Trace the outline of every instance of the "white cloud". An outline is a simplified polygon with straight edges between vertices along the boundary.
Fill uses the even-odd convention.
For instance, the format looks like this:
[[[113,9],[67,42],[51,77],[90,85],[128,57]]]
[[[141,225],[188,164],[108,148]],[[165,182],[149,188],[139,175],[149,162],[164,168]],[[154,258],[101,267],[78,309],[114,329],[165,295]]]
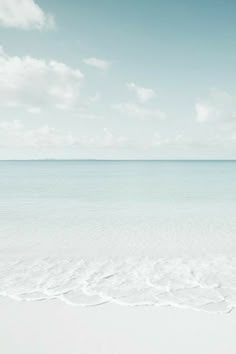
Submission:
[[[125,147],[128,141],[126,137],[121,136],[117,136],[113,133],[107,128],[105,127],[102,132],[102,135],[101,133],[91,137],[86,136],[78,139],[77,144],[85,147],[106,148],[120,148]]]
[[[93,58],[88,58],[83,60],[85,64],[89,65],[101,70],[107,70],[110,66],[111,65],[109,61],[105,60],[92,57]]]
[[[220,151],[227,149],[233,152],[236,147],[236,134],[233,132],[225,134],[214,133],[212,134],[209,133],[204,136],[201,134],[192,135],[180,133],[169,135],[168,136],[160,134],[159,132],[154,132],[153,136],[149,143],[148,148],[160,148],[165,147],[177,149],[183,149],[187,150],[192,149],[199,151],[198,149],[202,149],[202,151],[208,151],[208,149],[212,149]]]
[[[13,56],[9,56],[1,50],[0,53],[0,104],[10,106],[21,106],[33,113],[39,113],[43,107],[55,107],[63,109],[72,107],[77,104],[80,94],[81,83],[83,76],[81,72],[77,69],[73,69],[65,64],[53,60],[49,61],[33,58],[29,56],[23,57]]]
[[[44,30],[42,29],[50,29],[54,27],[54,21],[53,16],[45,13],[43,11],[39,6],[34,0],[0,0],[0,25],[6,27],[13,27],[27,30],[32,29]]]
[[[177,134],[173,136],[167,137],[163,137],[159,132],[155,132],[153,138],[151,142],[151,147],[156,147],[166,145],[176,145],[183,144],[183,142],[186,143],[186,141],[183,136],[182,134]]]
[[[75,143],[75,139],[73,137],[70,133],[63,134],[58,132],[56,129],[48,127],[47,125],[37,128],[30,129],[26,129],[20,121],[16,120],[10,122],[4,121],[0,122],[0,146],[4,147],[23,148],[23,147],[30,148],[43,148],[62,147],[71,146]]]
[[[141,119],[165,119],[165,113],[158,109],[153,109],[144,107],[140,105],[132,103],[118,103],[120,104],[115,104],[111,106],[121,114],[126,116]]]
[[[213,90],[210,94],[208,98],[199,100],[195,105],[196,116],[196,120],[199,122],[217,121],[220,122],[229,122],[236,121],[236,97],[232,96],[226,92]]]
[[[195,104],[195,108],[197,116],[197,118],[196,118],[198,122],[203,122],[207,121],[212,114],[212,109],[207,103],[199,102]]]
[[[96,94],[88,98],[88,102],[89,104],[92,103],[96,103],[101,101],[101,95],[98,91]]]
[[[36,114],[40,114],[41,113],[41,109],[38,107],[30,107],[27,109],[29,113]]]
[[[82,149],[93,148],[121,148],[126,146],[127,140],[125,137],[117,136],[107,128],[104,128],[101,133],[93,136],[89,136],[87,135],[76,137],[69,132],[62,132],[47,125],[35,128],[26,128],[18,119],[13,121],[0,121],[0,147],[19,149],[26,148],[30,151],[33,150],[63,148],[73,147]]]
[[[131,82],[130,82],[126,84],[127,88],[136,95],[140,102],[143,103],[147,102],[152,99],[156,97],[156,95],[155,91],[149,88],[140,87],[135,84]]]

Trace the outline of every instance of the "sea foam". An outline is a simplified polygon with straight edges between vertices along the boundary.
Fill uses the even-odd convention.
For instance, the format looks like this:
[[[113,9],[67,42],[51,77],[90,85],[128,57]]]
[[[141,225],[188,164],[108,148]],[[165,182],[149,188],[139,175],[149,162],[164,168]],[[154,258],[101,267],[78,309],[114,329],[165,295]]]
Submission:
[[[95,306],[111,302],[122,305],[137,306],[168,306],[185,307],[210,312],[229,313],[236,305],[236,259],[221,257],[206,259],[185,259],[181,258],[169,259],[137,259],[94,261],[88,261],[77,259],[41,258],[33,260],[15,259],[0,262],[0,296],[8,297],[21,301],[37,301],[57,298],[70,305],[89,306]]]

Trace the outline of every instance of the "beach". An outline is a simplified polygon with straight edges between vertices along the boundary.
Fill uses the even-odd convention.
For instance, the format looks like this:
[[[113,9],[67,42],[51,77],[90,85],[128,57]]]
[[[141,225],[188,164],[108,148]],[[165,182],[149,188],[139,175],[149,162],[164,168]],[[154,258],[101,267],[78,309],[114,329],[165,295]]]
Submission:
[[[139,161],[133,162],[115,161],[9,161],[0,163],[1,172],[0,179],[0,210],[1,214],[0,233],[0,337],[1,353],[6,354],[210,354],[235,354],[236,303],[235,194],[236,166],[234,162],[182,162]]]
[[[236,1],[106,0],[102,1],[86,0],[0,0],[0,354],[236,354],[236,96],[235,79],[236,45]]]
[[[19,302],[2,298],[0,304],[0,347],[1,353],[8,354],[133,354],[219,354],[235,354],[236,340],[235,334],[236,322],[236,312],[229,314],[215,314],[196,311],[189,309],[180,309],[169,307],[134,307],[114,305],[110,304],[88,308],[82,307],[69,306],[57,300],[34,302]]]

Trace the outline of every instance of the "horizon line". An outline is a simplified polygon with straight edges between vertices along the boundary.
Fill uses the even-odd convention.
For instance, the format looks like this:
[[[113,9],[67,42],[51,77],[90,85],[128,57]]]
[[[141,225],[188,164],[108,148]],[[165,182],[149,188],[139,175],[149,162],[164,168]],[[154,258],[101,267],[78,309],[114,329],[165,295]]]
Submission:
[[[107,161],[108,162],[146,162],[144,161],[151,162],[185,162],[208,162],[212,161],[219,162],[236,162],[236,159],[106,159],[84,158],[78,159],[80,158],[73,158],[75,159],[69,158],[68,159],[62,158],[43,158],[41,159],[0,159],[0,162],[51,162],[55,161],[56,162],[65,161],[63,162],[69,161],[67,162],[74,161],[82,161],[87,162],[85,161],[103,162]]]

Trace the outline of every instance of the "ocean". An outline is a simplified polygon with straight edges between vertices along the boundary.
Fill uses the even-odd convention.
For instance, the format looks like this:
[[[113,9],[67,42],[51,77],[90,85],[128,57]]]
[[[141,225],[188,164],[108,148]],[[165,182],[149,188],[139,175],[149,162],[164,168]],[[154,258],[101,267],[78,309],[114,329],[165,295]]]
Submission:
[[[84,306],[94,306],[109,302],[135,306],[142,305],[190,307],[198,310],[218,312],[230,312],[236,305],[236,162],[232,161],[99,161],[93,160],[49,161],[0,161],[0,296],[7,296],[21,301],[41,300],[56,297],[69,304]]]

